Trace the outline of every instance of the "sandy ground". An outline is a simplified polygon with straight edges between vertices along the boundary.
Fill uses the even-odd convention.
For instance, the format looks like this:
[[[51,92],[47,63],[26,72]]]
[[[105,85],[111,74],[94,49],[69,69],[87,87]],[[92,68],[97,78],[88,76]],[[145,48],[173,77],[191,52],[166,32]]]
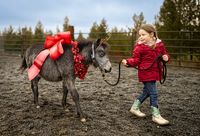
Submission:
[[[86,78],[82,81],[77,79],[76,86],[79,93],[81,106],[83,111],[87,117],[87,122],[81,123],[75,113],[75,106],[70,95],[68,97],[69,111],[63,111],[61,104],[62,94],[62,87],[61,83],[49,82],[41,79],[39,86],[39,101],[41,108],[37,109],[33,103],[33,97],[30,86],[30,83],[27,78],[27,74],[25,71],[22,75],[18,69],[22,59],[18,56],[1,55],[0,58],[0,135],[5,136],[59,136],[63,135],[70,136],[158,136],[196,136],[200,134],[200,70],[196,69],[181,68],[175,67],[168,67],[168,76],[164,86],[158,83],[159,97],[159,106],[162,116],[170,121],[170,125],[166,126],[159,126],[152,122],[148,98],[143,104],[141,110],[147,114],[147,117],[142,119],[134,116],[129,111],[133,101],[139,94],[141,92],[142,84],[137,81],[137,74],[135,69],[122,67],[120,83],[114,87],[109,86],[104,82],[98,69],[90,68]],[[115,82],[117,73],[117,64],[113,64],[113,69],[112,73],[107,75],[107,79],[111,82]]]

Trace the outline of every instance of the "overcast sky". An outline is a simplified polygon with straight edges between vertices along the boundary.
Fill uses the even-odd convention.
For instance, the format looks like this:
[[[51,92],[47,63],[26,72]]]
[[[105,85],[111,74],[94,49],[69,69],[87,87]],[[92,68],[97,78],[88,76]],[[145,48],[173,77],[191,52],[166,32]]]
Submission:
[[[43,25],[45,30],[51,30],[55,32],[57,26],[62,31],[62,26],[64,22],[64,19],[67,15],[70,24],[75,26],[75,32],[89,32],[91,27],[94,22],[100,23],[100,21],[104,18],[107,22],[109,29],[113,28],[115,26],[119,28],[127,29],[127,27],[132,27],[133,23],[132,16],[135,14],[139,15],[141,11],[143,12],[145,19],[148,23],[154,23],[154,17],[158,14],[160,10],[160,6],[162,5],[164,0],[2,0],[0,3],[0,31],[3,31],[5,27],[12,25],[16,30],[20,27],[24,27],[25,26],[30,27],[34,30],[35,26],[39,20]]]

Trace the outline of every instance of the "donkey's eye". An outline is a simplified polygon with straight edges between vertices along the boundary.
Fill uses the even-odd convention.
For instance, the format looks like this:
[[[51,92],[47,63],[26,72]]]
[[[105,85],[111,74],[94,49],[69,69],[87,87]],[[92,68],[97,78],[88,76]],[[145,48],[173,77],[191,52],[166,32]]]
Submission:
[[[105,52],[101,51],[99,51],[99,56],[101,57],[105,56]]]

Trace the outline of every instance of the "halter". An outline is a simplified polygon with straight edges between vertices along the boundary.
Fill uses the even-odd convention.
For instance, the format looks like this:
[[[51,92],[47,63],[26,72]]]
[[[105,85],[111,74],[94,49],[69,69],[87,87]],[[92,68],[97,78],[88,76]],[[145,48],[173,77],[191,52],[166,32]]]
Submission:
[[[95,45],[93,41],[92,46],[92,55],[91,53],[92,61],[94,66],[97,67],[99,66],[98,62],[96,61],[95,52]]]

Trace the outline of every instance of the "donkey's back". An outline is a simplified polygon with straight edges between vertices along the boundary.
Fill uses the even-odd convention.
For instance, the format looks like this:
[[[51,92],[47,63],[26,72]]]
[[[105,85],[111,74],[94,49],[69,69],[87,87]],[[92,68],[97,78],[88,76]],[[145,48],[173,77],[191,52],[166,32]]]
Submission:
[[[42,66],[40,72],[38,76],[43,78],[48,81],[60,81],[65,77],[71,75],[69,76],[73,76],[73,55],[71,51],[71,46],[69,45],[63,45],[64,52],[58,59],[54,60],[51,59],[50,56],[47,57]],[[33,45],[27,49],[23,58],[22,64],[21,67],[23,69],[30,68],[38,54],[45,49],[44,48],[42,45]]]

